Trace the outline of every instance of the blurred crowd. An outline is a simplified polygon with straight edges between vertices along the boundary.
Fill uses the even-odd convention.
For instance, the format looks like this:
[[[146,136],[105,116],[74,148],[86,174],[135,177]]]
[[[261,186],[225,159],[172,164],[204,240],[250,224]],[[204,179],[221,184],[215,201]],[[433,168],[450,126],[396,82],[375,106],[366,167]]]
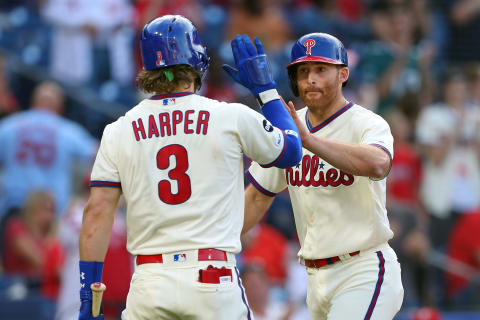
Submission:
[[[339,38],[348,50],[350,78],[344,90],[347,98],[380,114],[389,122],[395,140],[393,165],[387,181],[387,206],[390,222],[395,235],[391,242],[401,262],[405,296],[402,312],[404,319],[440,319],[443,311],[477,311],[480,318],[480,40],[480,0],[159,0],[2,0],[0,4],[0,240],[1,262],[0,291],[0,319],[54,319],[71,319],[78,307],[78,235],[87,194],[88,176],[104,126],[146,97],[136,89],[135,76],[140,69],[139,32],[145,23],[163,14],[182,14],[196,23],[212,63],[199,93],[213,99],[242,103],[258,108],[248,91],[227,79],[220,65],[232,62],[230,40],[238,33],[260,38],[270,58],[280,94],[302,109],[302,102],[291,94],[285,67],[289,62],[291,45],[302,35],[312,32],[327,32]],[[241,239],[244,249],[238,258],[246,292],[256,319],[309,319],[305,304],[306,272],[297,262],[298,243],[289,197],[286,193],[278,195],[263,221]],[[107,284],[104,300],[106,319],[118,319],[124,304],[133,264],[125,248],[125,212],[123,204],[118,210],[105,265],[104,280]]]

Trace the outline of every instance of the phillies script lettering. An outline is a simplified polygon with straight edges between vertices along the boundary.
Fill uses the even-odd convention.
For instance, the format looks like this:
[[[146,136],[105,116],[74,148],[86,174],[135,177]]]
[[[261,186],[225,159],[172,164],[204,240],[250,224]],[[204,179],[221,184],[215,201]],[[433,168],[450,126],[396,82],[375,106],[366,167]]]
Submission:
[[[325,171],[323,170],[324,162],[320,163],[320,159],[318,156],[304,155],[301,164],[301,171],[294,167],[286,169],[286,178],[287,184],[294,186],[310,186],[317,187],[321,186],[324,187],[331,186],[336,187],[342,184],[348,186],[354,182],[354,176],[344,172],[335,168],[331,168]]]

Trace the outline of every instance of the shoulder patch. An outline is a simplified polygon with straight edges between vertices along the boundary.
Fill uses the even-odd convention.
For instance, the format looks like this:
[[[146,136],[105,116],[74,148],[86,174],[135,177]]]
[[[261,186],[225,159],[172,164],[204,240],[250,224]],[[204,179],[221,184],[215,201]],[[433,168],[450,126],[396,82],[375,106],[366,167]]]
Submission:
[[[268,132],[272,132],[274,129],[270,122],[268,120],[264,119],[263,121],[263,125],[264,129]]]

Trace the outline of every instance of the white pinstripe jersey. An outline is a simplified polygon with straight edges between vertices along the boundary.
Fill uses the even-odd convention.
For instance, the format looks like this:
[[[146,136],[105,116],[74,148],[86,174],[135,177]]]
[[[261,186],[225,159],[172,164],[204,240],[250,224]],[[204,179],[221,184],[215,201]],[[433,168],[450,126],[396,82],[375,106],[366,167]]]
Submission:
[[[295,218],[297,231],[301,246],[299,256],[306,259],[327,258],[378,246],[394,236],[390,228],[385,207],[386,195],[386,179],[375,181],[367,177],[353,176],[337,169],[308,150],[303,149],[303,160],[298,166],[287,169],[270,168],[264,169],[254,162],[250,168],[247,175],[256,188],[268,195],[273,196],[288,187]],[[358,105],[350,103],[315,128],[307,120],[308,108],[303,108],[297,112],[310,131],[320,137],[344,143],[377,145],[393,156],[393,138],[388,125],[384,119],[372,112]]]
[[[179,93],[171,95],[157,96],[144,100],[118,120],[105,128],[91,177],[91,186],[104,186],[121,187],[127,203],[127,249],[134,255],[156,254],[203,248],[216,248],[235,253],[241,251],[240,234],[243,224],[244,192],[243,154],[264,164],[271,164],[284,150],[284,137],[281,131],[273,126],[260,114],[241,104],[220,102],[190,93]]]

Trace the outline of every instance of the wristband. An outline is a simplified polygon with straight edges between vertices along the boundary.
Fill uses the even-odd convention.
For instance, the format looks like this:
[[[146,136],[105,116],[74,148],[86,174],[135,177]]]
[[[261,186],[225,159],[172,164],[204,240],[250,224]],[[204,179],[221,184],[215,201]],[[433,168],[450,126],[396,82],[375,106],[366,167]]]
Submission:
[[[271,89],[259,93],[257,100],[260,106],[261,107],[262,107],[269,102],[278,99],[280,99],[280,97],[276,89]]]
[[[104,263],[95,261],[79,261],[80,275],[80,284],[81,286],[80,291],[81,299],[87,298],[91,297],[91,291],[90,287],[91,283],[97,282],[101,282],[102,278],[103,267]]]

